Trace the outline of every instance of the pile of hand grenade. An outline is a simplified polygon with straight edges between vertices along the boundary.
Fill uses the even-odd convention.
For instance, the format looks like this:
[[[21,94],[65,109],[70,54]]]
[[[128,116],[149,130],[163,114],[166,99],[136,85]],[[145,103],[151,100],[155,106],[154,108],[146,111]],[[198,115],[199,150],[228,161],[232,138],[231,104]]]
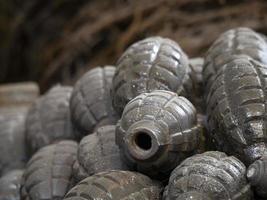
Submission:
[[[85,73],[72,87],[68,86],[56,85],[35,101],[27,111],[0,113],[0,200],[162,200],[267,200],[267,37],[248,28],[240,27],[223,32],[211,46],[203,58],[189,58],[175,41],[160,37],[150,37],[132,44],[121,56],[114,66],[96,67]]]

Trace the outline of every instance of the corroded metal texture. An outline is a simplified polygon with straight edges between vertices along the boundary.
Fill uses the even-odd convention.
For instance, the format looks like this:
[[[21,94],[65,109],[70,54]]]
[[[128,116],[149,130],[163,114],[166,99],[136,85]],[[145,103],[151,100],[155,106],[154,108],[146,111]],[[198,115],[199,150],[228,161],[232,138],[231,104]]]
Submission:
[[[165,190],[163,200],[233,200],[252,200],[253,198],[250,186],[246,179],[246,168],[243,163],[233,156],[229,157],[224,153],[216,151],[210,151],[202,154],[198,154],[186,159],[173,171],[169,180],[169,184]]]
[[[254,187],[257,194],[261,196],[266,198],[267,196],[267,159],[266,155],[260,159],[256,161],[248,167],[247,174],[248,179],[253,187]]]
[[[38,99],[29,111],[26,122],[26,140],[28,145],[30,149],[30,153],[32,154],[42,147],[52,143],[58,140],[67,139],[74,139],[75,137],[73,127],[70,119],[69,100],[71,95],[72,89],[71,87],[65,87],[58,85],[49,90],[45,95]]]
[[[235,28],[227,31],[222,34],[213,44],[208,51],[206,55],[205,60],[203,72],[203,77],[205,81],[206,89],[208,89],[214,80],[216,74],[219,69],[224,65],[228,63],[235,57],[242,55],[258,61],[264,64],[267,64],[267,46],[266,42],[262,36],[256,32],[251,29],[247,28],[239,27],[240,28]]]
[[[75,200],[79,199],[90,200],[101,200],[99,199],[108,200],[123,200],[127,199],[136,200],[160,200],[161,196],[162,186],[158,183],[143,175],[136,172],[122,171],[107,171],[92,176],[85,179],[78,184],[68,192],[64,199],[67,200]]]
[[[74,165],[74,177],[76,182],[78,182],[85,178],[100,172],[108,170],[127,170],[128,168],[126,164],[121,159],[119,149],[115,144],[115,126],[111,125],[107,125],[99,128],[92,134],[87,136],[82,139],[79,145],[78,152],[78,156],[77,160]]]
[[[121,119],[116,128],[116,142],[119,146],[123,157],[130,166],[134,166],[139,171],[158,179],[165,178],[169,175],[170,171],[176,167],[182,160],[188,156],[198,147],[199,139],[199,129],[197,125],[197,120],[196,111],[194,107],[186,98],[177,96],[177,94],[169,91],[158,90],[150,93],[145,93],[138,96],[128,103],[125,108]]]
[[[128,102],[140,94],[157,90],[166,90],[175,92],[178,94],[184,94],[186,89],[190,90],[190,80],[188,74],[190,70],[187,57],[178,44],[170,39],[158,37],[151,37],[133,44],[123,54],[118,61],[116,71],[113,79],[112,90],[113,103],[114,107],[118,113],[122,113],[125,106]]]
[[[208,94],[207,101],[207,106],[208,122],[211,133],[211,137],[215,140],[217,148],[225,152],[230,155],[234,155],[243,161],[247,165],[262,157],[266,151],[266,141],[267,137],[266,128],[266,109],[267,95],[266,91],[267,81],[267,66],[261,64],[257,61],[241,57],[242,58],[235,58],[219,70]]]
[[[73,123],[79,132],[79,137],[93,133],[94,129],[101,126],[106,125],[115,125],[119,117],[114,110],[112,104],[110,93],[111,82],[115,72],[115,67],[111,66],[107,66],[103,68],[98,67],[93,69],[89,71],[81,77],[75,85],[71,98],[70,105],[71,111],[71,115]]]
[[[49,145],[40,149],[31,159],[28,163],[26,167],[25,172],[22,179],[22,185],[21,194],[22,200],[45,200],[49,199],[54,200],[61,200],[65,195],[69,189],[73,186],[72,173],[72,167],[76,159],[77,155],[77,143],[73,141],[64,140],[55,144]]]
[[[10,112],[9,111],[5,112],[1,111],[0,118],[0,176],[6,172],[12,169],[18,169],[24,167],[28,159],[27,151],[25,143],[25,120],[27,112],[19,110],[19,112],[14,111]]]
[[[0,200],[18,200],[22,199],[20,197],[21,179],[22,179],[23,170],[12,170],[0,178]]]

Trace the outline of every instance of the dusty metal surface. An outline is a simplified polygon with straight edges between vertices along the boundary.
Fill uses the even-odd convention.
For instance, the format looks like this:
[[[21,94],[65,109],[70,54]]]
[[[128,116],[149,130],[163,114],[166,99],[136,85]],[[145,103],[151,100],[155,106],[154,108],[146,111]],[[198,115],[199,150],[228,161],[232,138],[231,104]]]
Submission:
[[[153,200],[161,200],[161,195],[162,187],[159,183],[152,180],[148,177],[139,173],[135,172],[125,171],[117,171],[113,170],[100,173],[87,178],[82,181],[69,191],[66,195],[64,199],[67,200],[74,200],[78,199],[91,200],[101,200],[99,199],[108,200],[136,199]]]
[[[86,135],[93,133],[95,128],[105,125],[115,125],[119,117],[114,110],[112,106],[110,94],[110,89],[112,81],[115,71],[115,67],[111,66],[107,66],[102,68],[98,67],[87,72],[79,79],[75,85],[70,102],[71,115],[73,123],[77,129],[80,138]]]
[[[72,89],[71,87],[57,85],[52,88],[44,95],[37,100],[31,108],[28,113],[26,121],[26,140],[27,144],[30,149],[30,153],[32,154],[42,147],[52,143],[58,140],[67,139],[75,139],[74,129],[73,128],[70,117],[69,100],[71,95]]]
[[[246,179],[246,168],[244,164],[233,156],[229,157],[224,153],[216,151],[210,151],[202,154],[198,154],[186,159],[172,172],[167,188],[164,193],[164,200],[237,200],[253,200],[253,195],[250,186]]]
[[[182,160],[191,155],[198,146],[200,136],[197,121],[196,111],[194,107],[186,98],[177,96],[177,94],[169,91],[158,90],[153,92],[141,94],[127,104],[125,108],[121,119],[116,128],[116,142],[119,146],[122,154],[126,160],[128,164],[133,166],[139,171],[159,179],[166,178],[169,174]]]
[[[115,145],[115,125],[107,125],[99,128],[92,134],[84,137],[81,141],[78,148],[78,158],[73,167],[74,173],[73,175],[77,183],[78,182],[90,176],[103,171],[112,170],[127,170],[129,169],[124,161],[121,159],[119,149],[117,145]]]
[[[118,113],[122,113],[125,106],[128,102],[140,94],[157,90],[166,90],[175,92],[178,94],[184,94],[186,89],[190,90],[190,87],[185,86],[190,80],[188,75],[190,70],[187,56],[176,42],[166,38],[158,37],[150,37],[132,44],[121,56],[116,65],[117,66],[112,85],[112,92],[113,104]]]

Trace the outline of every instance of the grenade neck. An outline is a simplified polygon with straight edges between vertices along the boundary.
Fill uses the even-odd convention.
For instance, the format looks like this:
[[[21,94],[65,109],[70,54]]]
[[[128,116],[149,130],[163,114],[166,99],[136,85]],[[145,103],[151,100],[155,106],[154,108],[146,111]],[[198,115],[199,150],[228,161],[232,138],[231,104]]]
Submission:
[[[165,146],[167,139],[166,132],[157,122],[148,120],[143,120],[135,123],[130,127],[126,133],[125,142],[127,143],[126,145],[128,149],[128,151],[133,158],[139,160],[145,160],[150,159],[155,156],[159,154]]]

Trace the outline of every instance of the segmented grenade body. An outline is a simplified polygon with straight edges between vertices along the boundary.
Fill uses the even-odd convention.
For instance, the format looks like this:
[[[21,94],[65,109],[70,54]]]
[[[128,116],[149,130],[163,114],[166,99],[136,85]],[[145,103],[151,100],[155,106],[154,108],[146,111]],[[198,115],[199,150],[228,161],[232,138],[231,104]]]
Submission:
[[[197,148],[199,140],[199,132],[197,122],[196,111],[194,107],[186,98],[177,96],[177,94],[169,91],[158,90],[150,93],[145,93],[138,96],[128,103],[125,108],[121,119],[116,128],[116,142],[119,146],[123,157],[130,166],[137,168],[139,171],[159,179],[163,179],[167,177],[172,169],[174,169],[185,157],[190,156],[193,151]]]
[[[28,159],[27,150],[25,143],[25,122],[27,111],[19,109],[18,112],[12,110],[11,112],[7,111],[2,111],[0,115],[0,176],[8,171],[12,169],[19,169],[24,167]]]
[[[2,177],[0,179],[0,200],[18,200],[22,199],[20,197],[21,179],[22,179],[23,170],[13,170],[9,172]]]
[[[160,200],[161,196],[162,186],[157,182],[153,181],[149,178],[141,174],[135,172],[123,171],[107,171],[94,175],[83,180],[68,192],[64,199],[67,200],[74,200],[78,199],[91,200],[97,200],[101,199],[106,200],[124,200],[128,199],[135,200]]]
[[[203,72],[203,76],[207,90],[214,80],[218,70],[227,63],[235,57],[237,57],[240,55],[244,55],[244,57],[248,57],[252,59],[256,60],[264,64],[267,64],[267,44],[263,37],[259,34],[251,29],[247,28],[239,27],[240,28],[235,28],[228,31],[219,36],[219,37],[213,44],[208,51],[205,60]]]
[[[76,128],[78,129],[80,137],[93,133],[94,129],[104,125],[114,125],[119,118],[113,108],[111,99],[110,94],[110,89],[112,81],[113,76],[115,72],[115,67],[111,66],[107,66],[103,68],[98,67],[93,69],[89,71],[81,77],[75,85],[71,98],[70,105],[71,110],[72,120]]]
[[[146,39],[145,39],[138,42],[129,47],[120,58],[117,63],[116,71],[113,79],[112,90],[113,105],[118,113],[122,113],[125,106],[130,100],[143,93],[150,92],[154,90],[166,90],[176,92],[177,94],[186,93],[185,90],[190,89],[190,80],[188,74],[190,70],[188,63],[188,58],[177,43],[169,39],[158,37],[151,37]]]
[[[163,199],[168,200],[215,200],[213,199],[222,200],[252,200],[252,193],[249,185],[246,179],[246,168],[243,163],[234,157],[228,157],[225,153],[212,151],[201,154],[198,154],[184,160],[172,173],[169,180],[169,184],[165,190]]]
[[[211,131],[211,135],[214,139],[218,148],[230,155],[234,155],[248,165],[260,158],[266,153],[266,138],[267,140],[266,126],[267,122],[266,113],[267,91],[266,93],[267,77],[267,66],[253,60],[241,57],[233,60],[228,63],[218,71],[216,78],[212,85],[207,98],[207,110],[209,127]]]
[[[74,132],[70,118],[69,104],[69,100],[71,95],[72,89],[71,87],[66,87],[58,85],[48,91],[44,96],[37,100],[30,110],[27,117],[26,124],[26,141],[30,149],[31,154],[35,153],[40,148],[59,140],[66,139],[74,139],[75,137]]]
[[[77,157],[77,143],[73,141],[65,140],[55,144],[49,145],[40,149],[36,154],[35,153],[29,162],[28,162],[23,176],[21,194],[22,200],[45,200],[49,199],[54,200],[59,200],[63,198],[69,189],[73,186],[72,173],[72,167]]]
[[[78,152],[78,156],[77,160],[74,165],[74,177],[77,183],[78,182],[85,178],[100,172],[110,170],[127,170],[128,168],[126,164],[121,159],[119,149],[115,144],[115,126],[111,125],[107,125],[99,128],[92,134],[87,136],[82,139],[79,145]]]

